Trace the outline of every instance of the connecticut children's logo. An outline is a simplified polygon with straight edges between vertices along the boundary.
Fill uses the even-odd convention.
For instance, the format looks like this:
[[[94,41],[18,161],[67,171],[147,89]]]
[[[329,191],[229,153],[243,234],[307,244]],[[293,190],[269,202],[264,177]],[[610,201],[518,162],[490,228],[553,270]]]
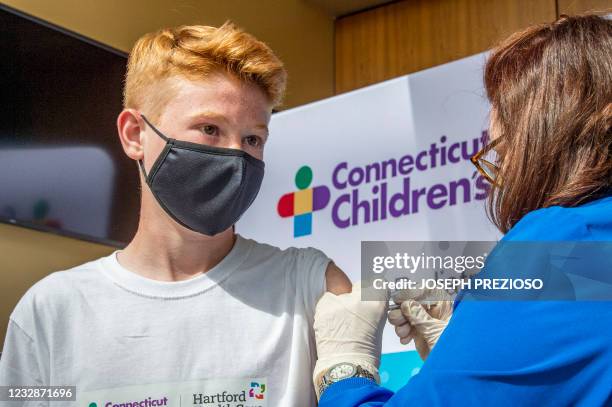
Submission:
[[[310,187],[313,177],[313,170],[308,166],[302,166],[297,172],[295,178],[295,184],[298,190],[284,195],[279,199],[277,207],[278,214],[282,217],[293,217],[294,227],[294,237],[306,236],[312,234],[312,216],[314,211],[320,210],[326,207],[330,200],[330,191],[328,187],[322,185],[320,186]]]
[[[251,382],[250,388],[249,391],[249,396],[250,398],[254,398],[258,400],[263,400],[265,396],[264,394],[266,389],[266,385],[262,383],[262,384],[255,382]]]

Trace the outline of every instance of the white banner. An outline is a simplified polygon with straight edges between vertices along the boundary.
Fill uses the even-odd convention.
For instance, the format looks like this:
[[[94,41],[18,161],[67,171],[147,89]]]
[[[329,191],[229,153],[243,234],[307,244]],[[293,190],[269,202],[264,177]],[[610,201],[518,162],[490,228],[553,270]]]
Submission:
[[[485,204],[488,185],[468,159],[482,148],[488,137],[488,105],[483,87],[482,70],[486,55],[484,53],[276,114],[272,118],[270,137],[265,151],[266,173],[259,196],[237,226],[237,230],[245,236],[284,248],[290,246],[312,246],[323,250],[354,281],[360,278],[360,244],[362,240],[496,240],[500,236],[485,216]],[[381,366],[381,376],[389,387],[397,387],[395,366],[402,366],[402,384],[413,366],[418,371],[419,362],[414,352],[392,355],[415,347],[401,345],[392,328],[385,331],[383,351],[396,362]]]

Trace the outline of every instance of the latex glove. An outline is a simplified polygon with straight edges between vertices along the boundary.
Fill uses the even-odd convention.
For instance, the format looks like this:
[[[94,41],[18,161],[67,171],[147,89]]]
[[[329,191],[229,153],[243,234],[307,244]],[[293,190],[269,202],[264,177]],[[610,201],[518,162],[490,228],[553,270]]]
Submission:
[[[452,314],[452,299],[444,292],[421,291],[412,293],[403,293],[399,297],[395,296],[395,301],[401,303],[401,308],[388,312],[388,319],[391,324],[395,326],[395,332],[400,338],[401,344],[407,344],[412,340],[414,340],[416,348],[421,358],[425,360],[437,342],[442,333],[446,327]],[[422,304],[415,298],[426,298],[429,299]]]
[[[379,382],[378,370],[382,343],[382,335],[385,322],[385,314],[389,301],[361,301],[361,281],[353,284],[352,293],[337,295],[328,292],[323,295],[316,305],[314,319],[314,328],[318,358],[313,374],[313,380],[318,393],[318,378],[334,365],[342,362],[346,362],[361,366],[371,372]]]

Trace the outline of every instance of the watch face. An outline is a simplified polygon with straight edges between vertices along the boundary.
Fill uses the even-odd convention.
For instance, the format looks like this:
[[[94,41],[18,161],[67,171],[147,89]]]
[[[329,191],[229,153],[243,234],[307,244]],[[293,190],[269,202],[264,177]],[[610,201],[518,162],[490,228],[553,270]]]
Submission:
[[[331,368],[329,372],[328,376],[332,382],[335,382],[347,378],[352,377],[356,374],[356,369],[354,365],[347,363],[341,363]]]

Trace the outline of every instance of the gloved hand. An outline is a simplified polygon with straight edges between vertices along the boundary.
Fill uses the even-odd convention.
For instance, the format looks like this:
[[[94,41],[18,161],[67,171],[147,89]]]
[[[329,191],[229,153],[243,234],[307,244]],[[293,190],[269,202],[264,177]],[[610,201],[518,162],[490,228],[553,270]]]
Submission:
[[[407,344],[412,340],[414,340],[416,348],[421,358],[425,360],[437,342],[442,333],[446,327],[452,314],[452,300],[445,292],[438,290],[437,292],[429,291],[410,292],[409,290],[405,290],[400,296],[395,298],[395,301],[401,304],[400,308],[393,310],[388,313],[388,319],[391,324],[395,326],[395,332],[400,338],[401,344]],[[418,299],[428,299],[421,304]]]
[[[373,374],[379,383],[378,371],[382,342],[382,335],[385,322],[384,316],[387,309],[388,301],[361,301],[361,281],[353,284],[352,293],[337,295],[328,292],[323,295],[316,306],[314,318],[314,328],[318,358],[313,374],[313,380],[316,388],[320,376],[337,363],[346,362],[361,366]]]

